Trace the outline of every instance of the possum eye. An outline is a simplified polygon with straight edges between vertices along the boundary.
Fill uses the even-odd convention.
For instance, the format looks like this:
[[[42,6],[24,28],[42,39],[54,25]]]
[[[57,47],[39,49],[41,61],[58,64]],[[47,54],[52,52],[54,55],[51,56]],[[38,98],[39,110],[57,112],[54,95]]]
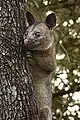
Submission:
[[[32,35],[34,35],[34,37],[40,37],[41,35],[41,33],[40,32],[36,32]]]

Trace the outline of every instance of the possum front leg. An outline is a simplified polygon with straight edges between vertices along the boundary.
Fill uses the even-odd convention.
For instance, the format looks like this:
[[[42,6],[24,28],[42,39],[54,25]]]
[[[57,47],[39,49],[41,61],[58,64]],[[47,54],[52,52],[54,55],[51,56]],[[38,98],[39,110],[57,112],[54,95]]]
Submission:
[[[45,75],[47,74],[43,75],[45,73],[40,74],[42,73],[38,74],[40,73],[38,72],[33,74],[34,80],[35,91],[36,99],[38,107],[39,113],[39,119],[42,120],[52,120],[52,109],[51,111],[52,107],[52,99],[51,84],[51,75],[47,76]]]
[[[51,110],[48,106],[44,106],[43,109],[42,107],[39,113],[41,114],[39,116],[40,120],[52,120],[52,115]]]

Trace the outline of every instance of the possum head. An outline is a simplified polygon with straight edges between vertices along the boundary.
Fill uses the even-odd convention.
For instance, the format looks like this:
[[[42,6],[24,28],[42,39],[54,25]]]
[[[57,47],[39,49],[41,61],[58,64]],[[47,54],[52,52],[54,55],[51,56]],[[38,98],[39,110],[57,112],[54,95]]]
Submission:
[[[45,21],[45,23],[39,23],[34,19],[33,15],[29,12],[27,12],[27,20],[29,24],[29,26],[26,31],[23,37],[24,37],[24,43],[25,47],[26,47],[31,50],[46,50],[52,46],[54,39],[54,37],[52,37],[51,32],[51,30],[55,27],[56,21],[56,17],[54,13],[52,13],[49,15],[47,17]]]

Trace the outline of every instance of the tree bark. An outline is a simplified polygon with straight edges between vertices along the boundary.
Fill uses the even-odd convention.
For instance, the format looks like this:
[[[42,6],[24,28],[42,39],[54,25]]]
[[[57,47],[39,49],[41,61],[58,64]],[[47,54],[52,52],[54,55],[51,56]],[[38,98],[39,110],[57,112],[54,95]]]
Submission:
[[[25,29],[25,24],[26,26],[25,19],[25,13],[24,9],[25,5],[25,1],[23,0],[19,1],[21,0],[14,1],[16,0],[1,0],[0,3],[0,119],[3,120],[38,120],[38,115],[36,102],[34,88],[33,84],[33,80],[31,72],[29,68],[28,61],[27,63],[27,67],[25,64],[25,60],[23,54],[24,54],[23,45],[23,39],[22,37],[24,33]]]

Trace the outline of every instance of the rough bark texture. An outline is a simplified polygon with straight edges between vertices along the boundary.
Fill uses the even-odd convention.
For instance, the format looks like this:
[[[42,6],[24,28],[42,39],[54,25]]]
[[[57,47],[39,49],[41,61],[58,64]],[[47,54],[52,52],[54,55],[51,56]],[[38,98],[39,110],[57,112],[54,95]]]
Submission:
[[[38,117],[36,103],[35,97],[33,84],[32,80],[32,76],[27,62],[27,67],[25,64],[25,58],[23,57],[24,53],[23,46],[23,39],[22,37],[24,33],[25,27],[25,13],[24,9],[25,5],[25,1],[23,0],[1,0],[0,3],[0,120],[38,120]]]

